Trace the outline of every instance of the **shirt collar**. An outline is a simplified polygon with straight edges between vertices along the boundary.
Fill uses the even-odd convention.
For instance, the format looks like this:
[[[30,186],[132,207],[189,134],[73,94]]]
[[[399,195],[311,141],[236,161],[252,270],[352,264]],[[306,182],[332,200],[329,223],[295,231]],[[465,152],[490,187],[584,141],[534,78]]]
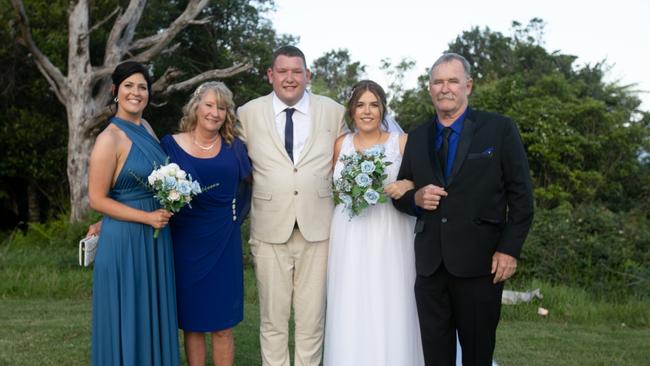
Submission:
[[[464,120],[465,119],[469,109],[469,107],[467,107],[463,113],[448,127],[451,127],[454,132],[459,135],[462,131]],[[439,121],[438,117],[436,115],[435,120],[436,126],[436,130],[437,134],[441,134],[444,127]]]
[[[291,106],[286,105],[283,101],[279,99],[274,91],[272,94],[272,99],[274,114],[277,117],[281,113],[287,108],[293,108],[297,111],[305,115],[309,115],[310,101],[309,93],[306,90],[302,97],[295,105]]]

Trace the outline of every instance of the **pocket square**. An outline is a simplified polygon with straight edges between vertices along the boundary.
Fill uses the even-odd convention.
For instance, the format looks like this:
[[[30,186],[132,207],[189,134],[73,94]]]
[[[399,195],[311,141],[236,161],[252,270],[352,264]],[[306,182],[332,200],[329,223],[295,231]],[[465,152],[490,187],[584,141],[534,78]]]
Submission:
[[[495,148],[493,147],[487,147],[483,152],[479,153],[470,153],[466,156],[468,160],[477,159],[482,159],[491,158],[494,156],[495,152]]]
[[[495,148],[491,146],[491,147],[486,148],[482,153],[481,151],[481,155],[486,156],[490,156],[495,152]]]

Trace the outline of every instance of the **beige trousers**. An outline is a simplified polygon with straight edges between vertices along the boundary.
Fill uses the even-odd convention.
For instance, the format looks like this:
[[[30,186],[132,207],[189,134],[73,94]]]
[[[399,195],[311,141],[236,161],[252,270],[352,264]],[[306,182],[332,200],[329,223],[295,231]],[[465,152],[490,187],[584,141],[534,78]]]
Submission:
[[[260,341],[263,366],[291,366],[288,347],[289,329],[289,321],[292,305],[294,310],[295,330],[295,343],[294,366],[317,366],[321,362],[325,309],[326,281],[328,250],[328,241],[307,242],[298,229],[294,229],[289,241],[283,244],[271,244],[250,238],[250,247],[256,274],[260,311]]]

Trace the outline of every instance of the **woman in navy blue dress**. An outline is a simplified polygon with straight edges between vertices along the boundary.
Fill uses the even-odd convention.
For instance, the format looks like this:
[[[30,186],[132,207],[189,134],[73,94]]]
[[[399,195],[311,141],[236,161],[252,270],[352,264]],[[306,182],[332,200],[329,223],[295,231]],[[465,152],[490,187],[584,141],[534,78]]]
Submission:
[[[179,328],[183,329],[185,349],[189,365],[204,365],[206,352],[205,345],[205,333],[212,333],[212,352],[214,365],[232,365],[234,357],[234,343],[232,328],[243,320],[243,270],[240,225],[250,200],[248,185],[251,167],[244,144],[235,136],[234,125],[236,119],[232,94],[222,82],[207,82],[198,87],[182,110],[184,114],[180,123],[180,133],[163,137],[161,144],[171,161],[177,164],[203,186],[218,185],[196,196],[191,203],[191,208],[186,206],[172,218],[171,222],[176,278]]]
[[[169,212],[160,208],[151,191],[141,184],[155,167],[165,162],[166,156],[147,122],[141,116],[148,102],[151,83],[147,69],[137,62],[126,62],[117,66],[112,76],[114,99],[117,109],[108,126],[98,135],[90,157],[88,194],[91,207],[104,215],[94,268],[92,310],[92,365],[174,366],[179,364],[177,316],[176,312],[174,270],[171,237],[167,224],[171,216]],[[153,238],[154,229],[162,229],[157,239]]]

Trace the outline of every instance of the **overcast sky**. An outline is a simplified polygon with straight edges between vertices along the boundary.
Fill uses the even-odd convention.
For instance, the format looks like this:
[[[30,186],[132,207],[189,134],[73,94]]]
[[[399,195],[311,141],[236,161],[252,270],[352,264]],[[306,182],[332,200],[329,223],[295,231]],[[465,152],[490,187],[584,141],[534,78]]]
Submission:
[[[625,84],[637,83],[635,90],[650,91],[650,1],[644,0],[593,1],[579,0],[514,1],[508,0],[481,1],[477,0],[457,0],[446,2],[431,0],[329,0],[321,1],[299,0],[275,0],[277,10],[269,15],[277,32],[300,36],[299,47],[305,52],[308,64],[331,49],[348,48],[353,59],[367,65],[368,76],[386,88],[388,81],[378,68],[380,59],[389,58],[396,62],[406,56],[416,61],[415,71],[407,77],[407,86],[414,87],[416,78],[447,48],[447,44],[463,31],[475,26],[486,27],[509,36],[513,19],[526,25],[534,16],[546,21],[544,45],[547,50],[578,56],[577,65],[606,60],[612,66],[607,80],[619,80]],[[643,101],[642,109],[650,111],[650,95],[646,92],[639,95]]]

